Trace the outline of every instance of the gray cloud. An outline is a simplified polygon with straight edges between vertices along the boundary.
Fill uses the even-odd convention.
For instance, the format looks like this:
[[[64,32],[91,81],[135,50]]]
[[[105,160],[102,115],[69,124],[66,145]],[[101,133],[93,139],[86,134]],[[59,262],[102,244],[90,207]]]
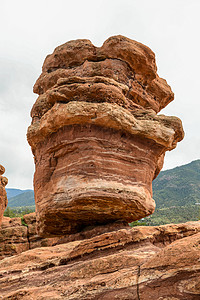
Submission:
[[[55,47],[71,39],[84,38],[90,39],[95,45],[100,46],[106,38],[112,35],[121,34],[141,42],[149,46],[156,54],[159,75],[167,80],[175,94],[175,101],[168,106],[162,113],[179,116],[182,120],[186,134],[184,141],[174,150],[166,155],[165,168],[171,168],[199,158],[199,148],[200,144],[199,131],[199,77],[200,61],[198,57],[200,52],[199,30],[200,24],[199,14],[200,10],[200,0],[189,1],[185,0],[170,0],[166,1],[154,0],[113,0],[107,1],[103,0],[95,1],[87,0],[83,1],[79,0],[70,1],[58,0],[28,1],[22,0],[14,1],[8,0],[0,2],[1,16],[0,22],[1,34],[0,63],[0,161],[6,168],[6,175],[9,179],[9,187],[24,188],[31,188],[34,169],[33,160],[29,145],[26,140],[26,134],[27,128],[31,121],[29,116],[31,108],[38,95],[32,94],[32,87],[35,81],[40,74],[43,61],[47,54],[52,52]]]

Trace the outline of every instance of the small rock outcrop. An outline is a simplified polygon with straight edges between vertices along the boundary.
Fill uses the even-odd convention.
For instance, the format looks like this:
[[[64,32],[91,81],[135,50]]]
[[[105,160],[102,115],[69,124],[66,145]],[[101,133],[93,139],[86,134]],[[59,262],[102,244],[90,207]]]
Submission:
[[[6,177],[2,176],[4,174],[5,170],[5,169],[1,164],[0,167],[0,226],[1,226],[3,214],[8,202],[5,188],[6,184],[7,186],[8,180]]]
[[[2,223],[0,229],[0,260],[6,257],[12,256],[18,254],[27,250],[29,250],[29,244],[27,236],[27,228],[26,226],[22,226],[22,223],[21,218],[17,218],[3,217],[2,219]]]
[[[97,225],[111,223],[117,221],[126,223],[140,219],[153,213],[155,207],[155,203],[152,197],[152,181],[158,174],[162,168],[165,151],[172,150],[184,136],[181,121],[177,118],[156,114],[174,98],[173,92],[165,80],[159,77],[156,72],[155,55],[148,47],[122,36],[114,36],[105,41],[102,47],[96,47],[88,40],[81,40],[71,41],[56,48],[52,55],[48,55],[43,65],[42,72],[34,87],[34,92],[40,94],[31,111],[32,123],[28,130],[27,137],[35,159],[34,189],[37,215],[38,231],[41,236],[54,236],[78,232],[88,225]]]
[[[19,254],[25,251],[39,247],[51,246],[56,244],[56,242],[60,239],[56,238],[42,238],[37,235],[36,228],[36,218],[35,213],[25,215],[23,218],[17,217],[13,218],[5,217],[2,218],[2,223],[0,229],[0,260],[5,258]]]

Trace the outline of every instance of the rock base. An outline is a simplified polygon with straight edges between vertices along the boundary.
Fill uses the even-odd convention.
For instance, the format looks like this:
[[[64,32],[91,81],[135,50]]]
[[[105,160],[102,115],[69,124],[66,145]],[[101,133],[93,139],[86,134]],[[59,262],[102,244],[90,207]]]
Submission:
[[[52,247],[38,248],[26,251],[16,256],[6,258],[0,261],[0,273],[1,299],[21,299],[25,300],[60,299],[76,300],[80,299],[87,300],[98,299],[109,300],[124,299],[128,300],[173,299],[181,299],[198,300],[200,295],[200,246],[200,222],[189,222],[185,224],[175,224],[152,227],[145,227],[123,228],[116,230],[112,226],[88,228],[82,234],[70,235],[71,241],[62,239],[64,243]]]

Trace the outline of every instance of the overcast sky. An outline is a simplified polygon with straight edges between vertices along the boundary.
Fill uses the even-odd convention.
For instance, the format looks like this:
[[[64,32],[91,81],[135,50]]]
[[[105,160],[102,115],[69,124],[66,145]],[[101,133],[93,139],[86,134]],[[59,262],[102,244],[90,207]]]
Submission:
[[[4,165],[9,182],[8,187],[27,189],[32,187],[34,169],[33,158],[30,148],[26,140],[26,131],[31,122],[30,115],[31,108],[37,97],[32,91],[33,84],[41,73],[41,68],[46,55],[50,53],[59,45],[69,40],[80,38],[90,39],[97,46],[101,46],[105,39],[113,35],[121,34],[138,41],[148,46],[155,52],[159,76],[166,79],[175,94],[175,100],[161,112],[170,115],[176,115],[182,119],[185,132],[185,138],[176,149],[166,155],[164,169],[168,169],[191,161],[200,158],[200,136],[199,132],[200,126],[200,105],[199,96],[200,74],[200,39],[199,35],[200,23],[200,0],[194,0],[75,0],[71,1],[65,0],[28,0],[0,0],[0,9],[1,13],[0,24],[1,35],[0,39],[0,164]]]

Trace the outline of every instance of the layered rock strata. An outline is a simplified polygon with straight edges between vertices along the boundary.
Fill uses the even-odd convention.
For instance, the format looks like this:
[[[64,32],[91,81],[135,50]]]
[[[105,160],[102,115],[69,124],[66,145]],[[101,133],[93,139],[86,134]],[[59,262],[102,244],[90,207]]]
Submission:
[[[121,36],[114,36],[105,41],[102,47],[96,47],[88,40],[71,41],[56,48],[54,52],[45,59],[41,75],[34,86],[34,90],[39,96],[31,111],[32,123],[28,130],[27,136],[34,155],[36,168],[34,182],[38,229],[40,236],[52,236],[78,232],[85,226],[103,224],[118,221],[132,222],[153,213],[155,205],[152,195],[152,181],[158,174],[162,167],[165,151],[174,149],[183,136],[181,121],[175,117],[167,117],[156,114],[174,98],[173,94],[166,82],[156,74],[155,54],[146,46]]]
[[[12,257],[6,258],[0,261],[0,275],[1,299],[35,299],[40,300],[44,299],[91,300],[97,299],[106,300],[148,300],[152,299],[159,300],[187,300],[199,300],[200,292],[200,222],[189,222],[185,224],[175,224],[152,227],[140,227],[115,229],[115,225],[109,227],[101,226],[86,230],[80,234],[74,235],[74,241],[50,247],[33,249]]]
[[[3,214],[8,202],[5,187],[7,184],[8,183],[8,179],[6,177],[2,176],[4,174],[5,170],[5,169],[1,164],[0,167],[0,227],[1,225]]]
[[[30,249],[29,248],[28,233],[27,227],[22,225],[22,223],[21,218],[15,218],[3,217],[1,226],[0,231],[0,259],[2,259],[6,257],[15,255],[25,251]]]
[[[88,240],[97,236],[114,231],[125,229],[134,234],[137,241],[138,237],[141,244],[143,240],[151,237],[152,244],[155,238],[157,244],[161,243],[159,247],[165,246],[174,241],[200,232],[200,222],[190,222],[178,224],[173,224],[149,227],[142,226],[131,228],[125,224],[117,222],[104,225],[87,227],[82,231],[78,233],[64,236],[49,238],[42,238],[37,234],[36,225],[36,217],[35,213],[30,213],[21,218],[17,217],[15,218],[3,217],[0,232],[0,260],[4,259],[4,258],[16,255],[31,249],[54,246],[56,245],[63,244],[75,241]]]
[[[25,215],[23,218],[18,217],[14,218],[4,217],[2,219],[2,223],[0,229],[0,260],[10,256],[16,255],[28,250],[33,249],[38,247],[51,246],[56,244],[56,242],[60,239],[56,238],[42,238],[37,235],[36,228],[36,218],[35,213]]]

